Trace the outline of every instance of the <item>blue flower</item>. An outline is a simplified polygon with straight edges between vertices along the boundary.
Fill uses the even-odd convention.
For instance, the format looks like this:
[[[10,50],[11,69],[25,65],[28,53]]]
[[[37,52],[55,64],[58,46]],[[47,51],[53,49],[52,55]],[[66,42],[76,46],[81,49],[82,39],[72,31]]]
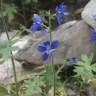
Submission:
[[[69,13],[66,8],[66,7],[63,3],[61,4],[60,5],[56,7],[56,16],[58,24],[60,24],[64,23],[64,16],[68,16],[69,14]]]
[[[64,3],[61,3],[60,5],[56,7],[56,12],[60,13],[68,13],[66,9],[66,5],[65,7]],[[67,14],[65,14],[65,15],[66,15]]]
[[[77,64],[77,59],[74,57],[70,59],[69,62],[69,63],[73,65],[73,64]]]
[[[42,35],[45,35],[46,33],[46,31],[43,27],[40,31],[41,36]]]
[[[40,24],[45,22],[45,18],[41,16],[37,15],[39,14],[34,14],[33,21],[34,22],[39,23]]]
[[[64,23],[64,18],[62,14],[60,13],[61,14],[56,13],[56,17],[58,24],[60,24]]]
[[[35,24],[34,22],[30,29],[32,32],[35,32],[41,28],[39,27],[41,27],[39,23],[36,22]]]
[[[45,18],[41,16],[37,15],[39,14],[34,14],[33,21],[33,23],[31,27],[30,28],[31,32],[35,32],[39,30],[41,30],[41,33],[44,33],[44,28],[42,28],[41,24],[45,23]]]
[[[91,33],[91,41],[95,43],[96,43],[96,29],[93,29]]]
[[[58,40],[53,40],[52,43],[48,40],[41,42],[38,47],[38,51],[42,53],[43,54],[41,58],[43,62],[44,61],[48,60],[48,59],[59,45],[59,44]]]

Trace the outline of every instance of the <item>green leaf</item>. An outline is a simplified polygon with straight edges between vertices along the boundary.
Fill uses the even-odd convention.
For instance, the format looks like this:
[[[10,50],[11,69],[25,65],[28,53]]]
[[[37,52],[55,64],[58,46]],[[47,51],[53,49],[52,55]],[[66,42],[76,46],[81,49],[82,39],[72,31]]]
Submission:
[[[83,66],[84,64],[85,63],[81,61],[77,61],[77,64],[75,65]]]
[[[80,76],[83,74],[83,68],[78,66],[79,67],[75,67],[74,72],[78,73],[75,75],[79,74],[77,75]]]
[[[38,0],[31,0],[35,3],[38,3]]]
[[[93,52],[89,57],[89,58],[92,63],[93,58],[94,54],[93,56]]]
[[[44,77],[44,81],[46,86],[45,91],[47,95],[49,90],[54,84],[54,77],[53,68],[52,64],[46,64],[46,73]]]
[[[10,49],[12,49],[8,46],[7,46],[3,48],[0,48],[0,53],[4,59],[6,59],[10,57],[11,56],[10,53]]]
[[[26,89],[25,94],[24,96],[33,96],[31,95],[35,92],[41,92],[40,83],[41,80],[40,79],[38,75],[34,80],[30,81],[32,80],[27,80],[25,81],[25,85]]]
[[[92,61],[90,60],[91,56],[90,59],[87,55],[83,54],[81,57],[82,61],[89,65],[89,63],[90,65]]]
[[[89,56],[85,55],[82,55],[81,57],[81,61],[78,61],[75,67],[74,72],[76,73],[75,77],[81,77],[81,79],[85,82],[91,79],[92,79],[93,75],[94,77],[93,71],[96,72],[96,65],[94,64],[90,64],[92,63],[93,55],[93,54]]]
[[[8,90],[4,87],[0,85],[0,96],[8,96]]]
[[[96,63],[94,64],[92,64],[91,67],[93,72],[96,72]]]
[[[17,12],[16,8],[14,4],[4,4],[3,16],[7,16],[10,23],[11,19],[12,21],[14,17]]]
[[[11,45],[9,45],[9,41],[3,44],[1,48],[0,46],[0,52],[1,56],[5,59],[9,58],[11,56],[10,51],[15,50],[13,47],[11,47],[13,43],[14,45],[14,42],[17,42],[15,40],[10,42],[11,44]]]

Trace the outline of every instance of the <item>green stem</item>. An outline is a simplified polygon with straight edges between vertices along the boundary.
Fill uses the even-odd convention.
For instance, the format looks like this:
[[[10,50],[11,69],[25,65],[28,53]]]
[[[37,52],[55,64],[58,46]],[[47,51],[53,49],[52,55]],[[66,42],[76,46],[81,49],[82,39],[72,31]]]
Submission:
[[[21,1],[22,5],[22,7],[23,17],[22,15],[24,22],[25,27],[26,25],[26,16],[25,11],[24,2],[22,2],[22,0]]]
[[[18,91],[17,81],[17,77],[16,73],[14,60],[11,48],[11,42],[7,29],[7,25],[5,21],[5,18],[3,17],[2,8],[3,1],[1,0],[1,11],[2,15],[1,13],[2,17],[1,20],[2,18],[2,23],[4,27],[4,32],[5,30],[6,34],[9,44],[10,52],[12,65],[14,78],[15,83],[16,87],[16,96],[19,96]]]
[[[52,63],[53,73],[54,85],[54,96],[55,96],[55,90],[56,86],[55,75],[55,71],[54,64],[54,60],[53,53],[51,57]],[[49,34],[50,38],[50,42],[52,43],[52,39],[51,26],[51,21],[50,10],[49,13],[49,32],[50,36]]]
[[[56,76],[58,76],[59,72],[63,69],[66,64],[68,63],[66,59],[64,60],[64,64],[62,65],[61,66],[56,73]]]

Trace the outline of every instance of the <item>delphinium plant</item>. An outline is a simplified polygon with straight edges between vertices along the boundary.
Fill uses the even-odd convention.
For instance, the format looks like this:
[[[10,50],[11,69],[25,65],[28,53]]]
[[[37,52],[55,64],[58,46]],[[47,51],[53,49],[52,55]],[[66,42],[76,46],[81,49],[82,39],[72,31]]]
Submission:
[[[57,21],[59,25],[64,23],[64,16],[67,15],[65,16],[69,15],[69,14],[66,9],[65,5],[63,3],[61,4],[60,5],[56,7],[56,15],[53,14],[52,15],[50,10],[45,14],[47,14],[46,16],[48,19],[48,27],[46,24],[46,18],[42,16],[37,15],[39,14],[34,14],[33,18],[33,22],[32,25],[29,30],[26,30],[32,32],[33,34],[37,31],[41,31],[39,32],[44,36],[46,33],[46,31],[48,35],[49,33],[49,39],[43,41],[39,44],[37,49],[40,53],[41,55],[42,53],[41,60],[44,62],[48,61],[47,60],[51,61],[51,64],[45,64],[46,73],[44,77],[45,83],[45,85],[44,96],[48,96],[49,89],[53,87],[54,91],[54,96],[55,96],[56,91],[55,87],[56,89],[56,77],[54,63],[54,57],[53,52],[56,51],[56,50],[59,46],[59,40],[57,39],[53,39],[52,32],[51,34],[52,29],[51,31],[51,26],[52,22],[51,21],[54,17],[55,15],[57,19]],[[15,7],[11,10],[12,9],[8,7],[9,5],[7,7],[13,12],[11,13],[6,9],[8,11],[4,16],[4,14],[2,10],[3,6],[2,8],[3,1],[1,0],[1,13],[2,13],[1,15],[4,28],[4,30],[6,33],[8,40],[8,46],[11,57],[10,56],[12,63],[14,75],[15,87],[15,95],[13,96],[22,96],[19,94],[18,85],[18,81],[17,79],[15,67],[13,54],[12,53],[12,49],[10,37],[9,37],[6,23],[4,17],[5,15],[9,15],[7,16],[10,17],[10,15],[13,17],[12,13],[16,13]],[[30,86],[29,90],[28,88],[28,92],[26,92],[26,94],[30,94],[31,93],[27,93],[32,91],[30,91],[30,87],[33,90],[34,90],[33,86]],[[34,83],[33,83],[29,81],[30,82],[25,83],[31,85],[32,84],[34,85]],[[39,89],[39,83],[37,87],[35,85],[36,89]],[[37,82],[39,82],[38,79]],[[9,95],[11,96],[11,94]]]
[[[55,15],[50,13],[52,12],[50,11],[49,10],[46,14],[46,16],[48,19],[48,23],[47,25],[49,26],[46,26],[46,21],[45,17],[39,16],[38,14],[34,14],[33,21],[33,23],[31,27],[30,26],[30,30],[34,35],[34,31],[35,32],[39,31],[41,33],[39,34],[45,35],[46,33],[46,31],[49,35],[49,39],[43,41],[39,43],[37,50],[41,53],[39,54],[42,54],[41,59],[43,62],[49,61],[47,60],[51,61],[51,64],[45,64],[46,73],[44,77],[45,85],[44,96],[48,96],[48,93],[51,87],[52,88],[53,86],[53,90],[54,96],[56,95],[55,93],[57,92],[55,90],[56,86],[56,77],[54,63],[54,57],[53,52],[56,51],[56,50],[59,46],[59,40],[57,39],[53,39],[52,32],[51,34],[52,29],[51,31],[51,26],[52,22],[51,21],[54,17]],[[64,4],[63,3],[58,6],[56,8],[56,16],[58,24],[60,24],[64,23],[63,18],[64,20],[64,15],[69,15],[66,9]]]

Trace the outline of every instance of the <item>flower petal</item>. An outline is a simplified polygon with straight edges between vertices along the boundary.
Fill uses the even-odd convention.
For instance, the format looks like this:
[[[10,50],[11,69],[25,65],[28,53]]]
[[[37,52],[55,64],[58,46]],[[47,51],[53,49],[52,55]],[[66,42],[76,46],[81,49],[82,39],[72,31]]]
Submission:
[[[41,52],[45,52],[47,50],[46,47],[41,44],[38,46],[38,51]]]
[[[49,49],[51,50],[47,50],[46,53],[48,53],[51,57],[52,54],[55,50],[56,49]]]
[[[39,14],[34,14],[33,21],[34,23],[38,22],[36,23],[40,23],[40,24],[45,22],[45,18],[41,16],[37,15]]]
[[[49,46],[50,48],[50,41],[48,40],[44,40],[46,41],[43,41],[44,46],[47,46],[45,47]]]
[[[69,14],[68,9],[67,11],[67,6],[63,4],[65,3],[61,3],[60,5],[56,7],[56,16],[58,24],[60,24],[64,23],[64,16],[68,16]]]
[[[63,24],[64,23],[64,19],[63,14],[59,13],[56,13],[56,17],[58,24]]]
[[[33,24],[30,29],[33,33],[34,32],[36,31],[40,28],[40,24],[38,23],[33,23]]]
[[[59,41],[58,40],[54,40],[51,45],[51,49],[56,49],[59,45]]]
[[[77,59],[74,57],[70,59],[69,62],[71,64],[76,64],[77,63]]]
[[[96,43],[96,29],[93,29],[91,35],[91,41],[95,43]]]
[[[41,58],[42,61],[44,61],[48,60],[49,54],[48,53],[44,53]]]
[[[56,7],[56,11],[59,13],[63,13],[65,11],[66,5],[65,7],[64,3],[60,4],[60,5]]]
[[[40,33],[41,35],[45,35],[46,34],[46,30],[44,28],[42,29],[41,29]]]

